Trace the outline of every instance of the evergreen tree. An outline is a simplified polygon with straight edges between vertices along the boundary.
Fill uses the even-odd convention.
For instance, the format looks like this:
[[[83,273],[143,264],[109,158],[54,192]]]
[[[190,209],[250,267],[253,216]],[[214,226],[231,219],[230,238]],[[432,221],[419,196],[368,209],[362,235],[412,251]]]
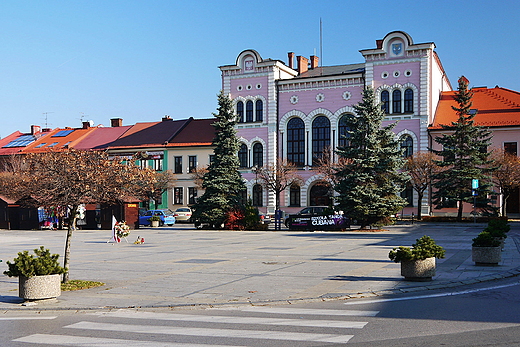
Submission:
[[[472,179],[479,179],[477,194],[481,204],[487,205],[486,195],[490,192],[489,175],[493,170],[487,149],[491,142],[492,135],[488,129],[474,124],[475,111],[471,112],[473,92],[468,89],[468,81],[463,75],[458,81],[458,89],[454,97],[459,107],[451,106],[459,118],[450,125],[441,125],[445,133],[434,140],[442,146],[442,150],[432,150],[443,159],[436,162],[440,169],[434,176],[434,185],[436,189],[433,193],[433,201],[436,207],[445,207],[454,202],[458,203],[457,221],[462,221],[463,202],[473,203],[472,188]]]
[[[346,216],[358,221],[362,228],[374,224],[383,222],[390,216],[396,213],[406,205],[406,201],[398,195],[409,178],[406,174],[400,171],[404,163],[399,143],[395,138],[395,134],[391,131],[395,125],[395,123],[385,127],[381,127],[385,115],[380,106],[375,101],[373,88],[368,87],[363,90],[363,99],[358,105],[354,106],[357,116],[349,117],[346,124],[350,130],[347,132],[348,144],[344,147],[338,148],[337,152],[340,158],[345,158],[343,167],[335,169],[338,181],[334,189],[340,194],[337,198],[339,209],[343,211]]]
[[[202,179],[202,188],[206,190],[203,195],[199,198],[194,206],[193,218],[199,224],[209,225],[215,228],[220,227],[226,221],[226,214],[239,204],[241,194],[246,188],[243,180],[238,170],[239,166],[239,160],[237,155],[239,148],[239,143],[236,134],[235,126],[237,121],[233,109],[231,99],[221,91],[218,96],[218,113],[213,114],[217,120],[212,124],[215,128],[215,138],[213,139],[214,153],[214,157]]]

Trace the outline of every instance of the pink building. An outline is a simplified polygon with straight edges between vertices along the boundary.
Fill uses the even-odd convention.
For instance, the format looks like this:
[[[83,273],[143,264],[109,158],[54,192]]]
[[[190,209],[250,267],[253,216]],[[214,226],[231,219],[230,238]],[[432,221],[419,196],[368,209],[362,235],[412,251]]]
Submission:
[[[407,155],[428,148],[428,125],[432,123],[441,92],[451,90],[451,86],[436,52],[434,42],[415,44],[407,33],[400,31],[388,33],[382,40],[377,40],[375,48],[360,50],[363,59],[361,63],[334,66],[321,66],[317,56],[304,57],[289,53],[287,64],[279,60],[264,59],[255,50],[246,50],[240,53],[233,65],[221,66],[223,91],[232,97],[239,120],[237,128],[242,146],[239,153],[242,174],[247,183],[248,194],[263,212],[272,213],[274,209],[274,196],[261,188],[256,182],[254,167],[274,163],[278,157],[290,160],[298,166],[304,179],[304,184],[285,191],[281,198],[281,208],[287,212],[294,212],[305,206],[326,205],[330,202],[329,190],[320,185],[322,178],[313,168],[313,161],[322,154],[324,149],[333,149],[342,144],[346,128],[343,124],[343,117],[355,115],[353,106],[361,100],[362,91],[365,86],[373,87],[387,114],[386,122],[399,122],[394,130]],[[409,188],[402,193],[411,203],[404,213],[411,213],[414,201],[413,192]],[[429,203],[424,199],[423,213],[428,213]]]

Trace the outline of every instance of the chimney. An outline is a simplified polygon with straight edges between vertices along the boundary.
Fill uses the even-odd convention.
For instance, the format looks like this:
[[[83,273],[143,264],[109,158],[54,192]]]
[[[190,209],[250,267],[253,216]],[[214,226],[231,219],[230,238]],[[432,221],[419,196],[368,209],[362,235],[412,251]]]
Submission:
[[[82,128],[85,129],[89,129],[90,127],[90,121],[83,121],[82,124]]]
[[[306,73],[304,72],[308,71],[308,59],[302,56],[297,56],[297,69],[299,74]]]
[[[122,125],[122,119],[120,118],[112,118],[111,121],[111,127],[121,127]]]
[[[311,55],[310,58],[310,68],[313,69],[318,67],[319,61],[319,57],[315,56],[316,55]]]
[[[41,127],[37,125],[31,125],[31,134],[34,135],[37,133],[39,133],[41,131]]]
[[[377,49],[382,49],[383,43],[384,40],[378,39],[380,40],[376,40],[376,45]]]
[[[292,69],[294,68],[294,61],[295,53],[293,52],[289,52],[288,55],[288,67]]]
[[[165,115],[162,119],[163,122],[168,121],[173,121],[173,120],[169,115]]]

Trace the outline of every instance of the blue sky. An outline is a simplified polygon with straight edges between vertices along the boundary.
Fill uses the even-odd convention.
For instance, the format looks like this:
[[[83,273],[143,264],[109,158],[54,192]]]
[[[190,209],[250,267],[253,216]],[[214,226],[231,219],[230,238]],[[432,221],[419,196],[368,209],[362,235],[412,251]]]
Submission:
[[[453,86],[460,75],[468,77],[472,86],[499,86],[520,91],[520,32],[518,25],[520,1],[373,1],[309,1],[270,1],[177,1],[155,0],[132,1],[100,0],[44,0],[40,1],[2,0],[0,4],[0,138],[17,130],[28,132],[32,124],[52,127],[80,127],[82,119],[109,126],[110,118],[121,117],[125,125],[139,122],[158,121],[166,114],[175,119],[211,117],[216,108],[216,96],[221,86],[220,66],[233,64],[241,50],[253,48],[263,57],[286,61],[290,51],[303,56],[320,55],[319,24],[321,17],[323,32],[323,65],[337,65],[363,62],[359,49],[375,48],[375,41],[393,30],[403,30],[411,35],[415,43],[435,42],[439,56]]]

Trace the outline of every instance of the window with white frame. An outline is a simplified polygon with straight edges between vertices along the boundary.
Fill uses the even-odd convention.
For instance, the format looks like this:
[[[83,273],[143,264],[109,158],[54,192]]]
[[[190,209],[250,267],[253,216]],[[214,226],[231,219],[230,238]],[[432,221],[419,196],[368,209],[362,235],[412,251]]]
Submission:
[[[173,204],[178,205],[182,205],[183,203],[183,187],[174,187],[173,194],[174,192],[173,200]]]

